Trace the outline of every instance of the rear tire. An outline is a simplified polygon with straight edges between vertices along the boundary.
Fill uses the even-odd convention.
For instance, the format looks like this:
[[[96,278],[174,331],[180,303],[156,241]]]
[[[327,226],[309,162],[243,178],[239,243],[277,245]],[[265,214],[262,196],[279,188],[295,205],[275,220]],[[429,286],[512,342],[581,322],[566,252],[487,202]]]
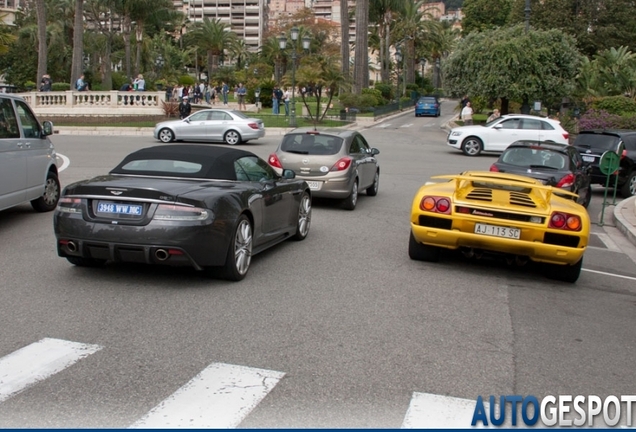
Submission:
[[[367,187],[366,191],[367,196],[376,196],[378,192],[379,186],[379,171],[376,170],[376,172],[374,176],[374,181],[372,185],[368,188]]]
[[[346,209],[351,211],[355,209],[357,203],[358,197],[358,180],[357,177],[354,181],[350,195],[345,199],[343,200],[342,204],[342,208]]]
[[[230,130],[225,133],[224,138],[223,138],[225,143],[229,145],[236,145],[241,143],[241,137],[239,133],[234,130]]]
[[[415,238],[411,230],[409,242],[409,257],[413,260],[432,262],[438,262],[440,257],[441,248],[434,246],[426,245],[418,243]]]
[[[71,256],[66,256],[67,261],[76,266],[81,267],[99,267],[103,266],[106,262],[106,260],[98,259],[87,258]]]
[[[578,262],[572,265],[544,264],[546,267],[546,276],[551,279],[560,281],[568,283],[575,283],[579,278],[582,266],[582,258]]]
[[[304,240],[308,235],[311,223],[311,218],[312,206],[311,199],[310,195],[306,192],[304,192],[300,200],[297,221],[297,229],[293,239],[299,241]]]
[[[588,207],[591,201],[592,195],[592,188],[590,185],[587,190],[587,194],[585,200],[581,205],[586,208]]]
[[[622,186],[621,190],[621,194],[624,198],[628,198],[634,195],[636,195],[636,171],[633,171],[627,178],[626,183]]]
[[[465,139],[461,146],[463,153],[468,156],[478,156],[482,152],[483,148],[483,142],[477,137],[472,136]]]
[[[32,208],[39,212],[47,212],[55,209],[59,201],[61,188],[58,176],[52,171],[48,171],[43,195],[36,199],[31,201]]]
[[[240,281],[246,276],[251,262],[253,239],[252,228],[249,219],[243,213],[239,218],[227,252],[226,261],[221,274],[223,278],[232,281]]]

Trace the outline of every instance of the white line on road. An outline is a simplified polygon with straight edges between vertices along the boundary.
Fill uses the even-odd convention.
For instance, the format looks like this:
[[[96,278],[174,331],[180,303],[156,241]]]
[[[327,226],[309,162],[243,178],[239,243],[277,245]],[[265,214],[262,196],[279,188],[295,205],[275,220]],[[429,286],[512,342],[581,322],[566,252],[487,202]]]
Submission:
[[[405,124],[399,127],[403,128],[407,128],[413,126],[413,124]]]
[[[62,164],[59,168],[58,166],[58,172],[61,172],[65,170],[70,164],[70,159],[64,155],[59,153],[57,153],[57,158],[58,156],[61,160],[62,158]]]
[[[169,397],[154,408],[144,417],[130,427],[135,428],[232,428],[237,426],[249,413],[274,387],[285,374],[281,372],[219,363],[213,363]]]
[[[636,281],[636,277],[627,276],[605,272],[588,269],[583,268],[582,271],[605,275],[632,280]]]
[[[476,404],[475,400],[464,399],[446,396],[424,393],[414,392],[407,412],[401,428],[470,428]],[[489,410],[489,404],[484,402],[485,409]]]
[[[597,236],[606,246],[609,250],[616,252],[622,252],[622,251],[611,238],[607,234],[603,233],[591,233]]]
[[[51,376],[63,370],[83,358],[101,349],[99,345],[91,345],[58,339],[46,338],[18,350],[0,359],[0,402],[6,400],[30,386]]]
[[[392,125],[389,123],[386,124],[382,124],[377,126],[377,128],[386,128]]]

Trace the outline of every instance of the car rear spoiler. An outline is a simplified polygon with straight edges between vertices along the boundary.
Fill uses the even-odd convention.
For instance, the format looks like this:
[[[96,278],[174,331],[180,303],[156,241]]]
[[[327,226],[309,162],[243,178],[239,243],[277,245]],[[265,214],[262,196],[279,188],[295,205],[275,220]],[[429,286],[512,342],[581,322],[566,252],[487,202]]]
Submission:
[[[549,201],[552,193],[565,198],[575,198],[579,196],[574,193],[558,188],[552,186],[540,184],[533,181],[529,182],[521,180],[516,180],[512,178],[497,178],[486,175],[482,176],[457,174],[458,175],[440,175],[431,177],[431,179],[446,179],[450,181],[455,180],[456,184],[455,188],[458,189],[461,181],[481,181],[504,186],[512,186],[535,189],[544,192],[546,201]]]

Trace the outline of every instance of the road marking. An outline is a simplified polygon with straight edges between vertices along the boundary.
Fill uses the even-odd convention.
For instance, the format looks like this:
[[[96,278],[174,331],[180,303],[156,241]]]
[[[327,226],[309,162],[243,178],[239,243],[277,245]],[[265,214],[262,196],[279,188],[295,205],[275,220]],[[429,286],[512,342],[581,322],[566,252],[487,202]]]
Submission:
[[[22,348],[0,359],[0,402],[6,400],[30,386],[51,376],[61,371],[102,348],[97,345],[92,345],[57,339],[46,338]]]
[[[606,246],[609,250],[616,252],[622,252],[622,251],[611,238],[607,234],[603,233],[591,233],[597,236]]]
[[[582,271],[583,271],[600,274],[605,275],[632,280],[636,281],[636,277],[634,277],[622,275],[599,271],[588,269],[583,268]]]
[[[281,372],[220,363],[212,363],[190,381],[154,408],[141,419],[130,427],[135,428],[232,428],[238,426],[241,422],[252,410],[274,387],[285,374]]]
[[[62,158],[62,164],[59,168],[58,166],[58,172],[61,172],[65,170],[70,164],[70,159],[64,155],[59,153],[57,153],[57,158],[58,156],[61,160]]]
[[[399,127],[401,128],[407,128],[413,126],[413,124],[405,124],[401,126]]]
[[[470,428],[476,404],[475,400],[464,399],[446,396],[424,393],[414,392],[407,412],[401,427],[406,428]],[[484,402],[485,409],[489,410],[489,404]]]
[[[387,124],[382,124],[375,127],[377,128],[386,128],[392,125],[390,124],[392,123],[385,123]]]

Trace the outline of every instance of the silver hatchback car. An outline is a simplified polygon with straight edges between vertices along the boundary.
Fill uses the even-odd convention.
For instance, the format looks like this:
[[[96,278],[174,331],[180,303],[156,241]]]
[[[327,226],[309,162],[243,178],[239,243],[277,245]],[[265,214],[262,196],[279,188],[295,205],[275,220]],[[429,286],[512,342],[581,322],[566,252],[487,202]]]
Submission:
[[[248,117],[240,111],[225,109],[205,109],[196,112],[182,120],[174,120],[158,123],[154,130],[154,137],[162,142],[167,143],[177,140],[223,142],[230,145],[235,145],[263,137],[265,133],[265,128],[262,120]]]
[[[56,152],[48,136],[53,133],[53,126],[51,122],[47,121],[40,123],[26,102],[21,97],[7,94],[0,94],[0,210],[30,202],[34,209],[41,212],[50,211],[56,208],[60,195],[60,185],[56,163]]]
[[[297,178],[306,180],[314,197],[323,197],[341,199],[343,208],[352,210],[356,207],[359,191],[365,191],[368,196],[378,195],[380,168],[376,156],[380,153],[378,149],[370,147],[362,135],[353,130],[300,128],[286,134],[275,153],[269,156],[268,163],[280,174],[284,168],[294,170]]]

